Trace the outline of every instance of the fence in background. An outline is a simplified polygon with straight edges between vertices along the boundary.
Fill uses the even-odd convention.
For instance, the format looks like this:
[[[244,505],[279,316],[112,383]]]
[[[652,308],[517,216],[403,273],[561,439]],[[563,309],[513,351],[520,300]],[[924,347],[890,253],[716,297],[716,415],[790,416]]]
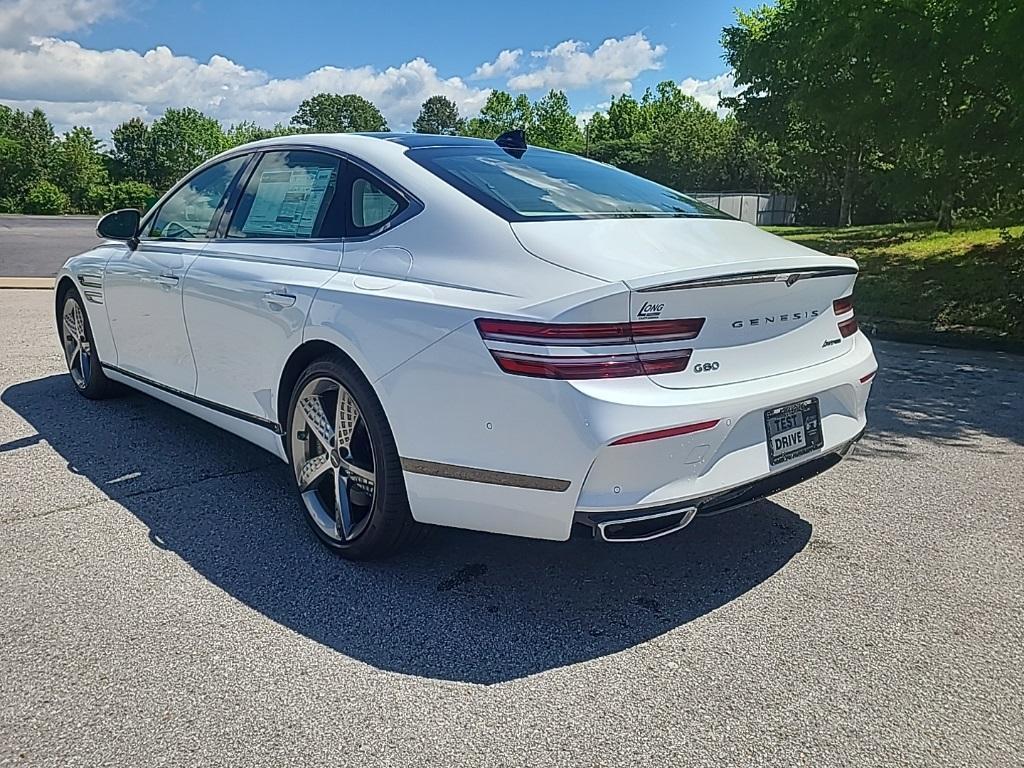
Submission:
[[[794,225],[796,221],[797,196],[791,194],[744,192],[694,192],[686,194],[741,220],[760,226],[777,226]]]

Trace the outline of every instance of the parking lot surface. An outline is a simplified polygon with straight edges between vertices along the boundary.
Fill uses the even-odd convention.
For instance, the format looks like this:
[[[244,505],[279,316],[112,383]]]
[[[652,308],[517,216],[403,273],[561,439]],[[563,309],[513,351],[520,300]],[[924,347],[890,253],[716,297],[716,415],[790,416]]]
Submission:
[[[74,394],[56,342],[50,292],[0,290],[0,765],[96,766],[325,765],[388,766],[1020,765],[1024,759],[1024,360],[1009,356],[880,343],[868,438],[851,458],[819,478],[742,511],[696,521],[679,535],[640,546],[540,542],[438,529],[417,552],[382,564],[350,564],[325,552],[302,522],[285,465],[238,440],[140,394],[92,403]]]
[[[53,277],[69,257],[93,248],[100,242],[95,232],[98,216],[35,216],[2,214],[0,218],[0,277]]]

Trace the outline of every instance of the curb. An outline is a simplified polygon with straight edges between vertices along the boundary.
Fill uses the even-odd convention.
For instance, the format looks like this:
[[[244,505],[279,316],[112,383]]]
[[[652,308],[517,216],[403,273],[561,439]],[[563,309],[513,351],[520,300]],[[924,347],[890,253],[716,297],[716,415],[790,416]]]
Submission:
[[[55,278],[51,277],[0,277],[0,289],[44,289],[48,290],[53,288],[55,283]]]
[[[862,331],[871,338],[875,339],[978,351],[995,351],[1019,354],[1024,354],[1024,340],[1000,335],[992,331],[954,328],[938,330],[923,322],[907,321],[879,318],[862,318],[859,324]]]

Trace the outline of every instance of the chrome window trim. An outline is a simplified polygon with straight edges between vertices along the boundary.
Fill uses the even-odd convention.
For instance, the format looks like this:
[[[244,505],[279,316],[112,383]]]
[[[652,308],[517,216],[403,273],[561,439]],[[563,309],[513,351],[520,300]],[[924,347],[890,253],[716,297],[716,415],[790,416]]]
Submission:
[[[275,151],[311,151],[335,156],[357,167],[364,172],[379,179],[403,198],[407,205],[397,216],[384,222],[381,227],[365,235],[336,238],[238,238],[218,237],[201,239],[139,238],[140,242],[194,242],[213,243],[234,242],[303,244],[301,243],[367,242],[399,226],[424,210],[426,204],[406,187],[372,165],[346,151],[320,145],[300,142],[290,142],[260,147],[250,147],[212,158],[196,168],[165,193],[143,217],[140,223],[140,232],[145,230],[151,220],[170,197],[197,175],[213,165],[250,154],[250,162],[242,168],[242,178],[236,179],[227,192],[232,197],[239,185],[246,182],[264,153]],[[218,235],[222,222],[218,221]],[[350,195],[350,191],[344,189],[344,194]]]

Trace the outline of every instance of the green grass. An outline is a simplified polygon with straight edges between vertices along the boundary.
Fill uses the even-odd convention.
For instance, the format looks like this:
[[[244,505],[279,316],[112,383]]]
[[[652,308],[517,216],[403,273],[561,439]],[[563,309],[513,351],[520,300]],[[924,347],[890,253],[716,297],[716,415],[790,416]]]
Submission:
[[[937,231],[931,223],[863,226],[842,229],[799,227],[776,227],[769,230],[795,242],[826,253],[853,257],[862,268],[856,291],[857,315],[870,321],[897,321],[934,331],[1001,338],[1014,342],[1024,342],[1024,239],[1012,244],[1004,241],[997,226],[964,224],[949,233]],[[1009,227],[1010,234],[1019,238],[1024,234],[1024,226]]]

